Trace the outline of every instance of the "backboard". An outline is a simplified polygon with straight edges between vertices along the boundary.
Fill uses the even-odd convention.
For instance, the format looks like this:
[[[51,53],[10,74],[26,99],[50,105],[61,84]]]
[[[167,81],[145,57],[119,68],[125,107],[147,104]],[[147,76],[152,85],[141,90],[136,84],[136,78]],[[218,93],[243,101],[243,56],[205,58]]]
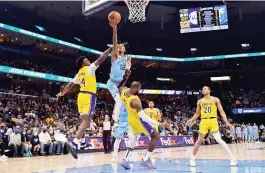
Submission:
[[[87,16],[97,12],[103,9],[108,7],[117,2],[117,0],[82,0],[82,13]]]

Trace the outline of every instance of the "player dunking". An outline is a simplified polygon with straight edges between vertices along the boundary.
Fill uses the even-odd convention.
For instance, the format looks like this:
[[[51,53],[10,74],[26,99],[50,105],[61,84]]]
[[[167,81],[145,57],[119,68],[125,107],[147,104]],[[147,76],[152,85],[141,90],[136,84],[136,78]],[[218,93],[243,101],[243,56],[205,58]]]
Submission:
[[[154,126],[169,127],[169,123],[165,121],[166,122],[160,123],[156,122],[146,115],[142,107],[141,101],[138,96],[138,94],[141,88],[141,84],[138,82],[133,82],[130,87],[131,88],[123,88],[121,94],[121,98],[123,102],[124,102],[128,112],[128,122],[130,126],[133,136],[134,140],[130,140],[130,143],[126,153],[126,158],[132,150],[134,145],[137,138],[140,134],[144,134],[148,136],[151,136],[151,140],[149,144],[148,145],[148,149],[141,163],[142,166],[147,167],[151,169],[155,169],[156,168],[151,161],[150,157],[155,148],[156,143],[160,136],[157,130],[151,127]],[[129,164],[127,159],[124,159],[121,165],[126,169],[130,169],[131,168]]]
[[[221,136],[219,132],[219,128],[217,118],[217,109],[218,109],[221,115],[224,122],[230,127],[231,127],[230,123],[228,121],[219,99],[210,95],[211,91],[209,87],[205,86],[204,86],[202,91],[204,96],[202,99],[198,100],[197,104],[197,108],[196,112],[192,118],[187,121],[187,124],[190,125],[197,119],[201,116],[200,131],[199,139],[198,139],[193,148],[193,150],[190,162],[190,166],[196,166],[195,159],[195,157],[202,142],[206,134],[207,134],[209,130],[213,135],[215,139],[226,151],[230,156],[231,161],[229,165],[233,166],[237,165],[237,161],[233,155],[232,154],[228,146],[221,138]]]
[[[67,92],[69,92],[74,85],[77,84],[80,86],[80,93],[79,91],[77,102],[78,106],[78,110],[80,114],[82,117],[83,121],[77,132],[76,136],[73,141],[73,143],[76,147],[76,149],[80,147],[80,140],[84,134],[86,130],[90,126],[90,122],[94,114],[96,103],[96,96],[97,88],[96,77],[95,72],[98,67],[108,56],[111,51],[111,48],[110,48],[104,52],[95,62],[91,64],[89,60],[86,57],[82,56],[77,59],[76,64],[79,69],[79,71],[74,78],[73,81],[66,86],[61,93],[57,94],[57,98],[58,97],[64,96]],[[77,155],[76,150],[74,150],[72,145],[69,144],[71,143],[67,143],[67,146],[72,155],[75,159],[77,159]]]
[[[131,65],[131,59],[130,57],[125,55],[125,48],[124,44],[118,44],[117,41],[117,23],[114,19],[109,22],[113,29],[113,46],[112,50],[111,67],[110,78],[107,82],[107,86],[112,96],[115,101],[115,106],[113,112],[113,118],[116,123],[118,120],[121,108],[121,101],[119,87],[120,84],[123,79],[126,69],[130,69]]]
[[[125,74],[125,71],[130,69],[131,65],[131,57],[125,55],[125,48],[124,44],[119,44],[118,46],[117,39],[117,21],[113,19],[114,20],[110,20],[110,24],[113,29],[113,46],[112,50],[111,67],[110,78],[107,82],[107,87],[115,101],[115,104],[112,117],[115,122],[114,129],[117,128],[118,125],[117,125],[119,118],[122,106],[119,87],[122,81]],[[115,163],[115,158],[117,154],[121,140],[121,139],[117,138],[119,139],[115,140],[114,147],[114,151],[113,160]],[[130,128],[124,123],[122,129],[120,129],[120,133]],[[124,106],[122,114],[126,114]],[[125,117],[127,116],[122,116]]]

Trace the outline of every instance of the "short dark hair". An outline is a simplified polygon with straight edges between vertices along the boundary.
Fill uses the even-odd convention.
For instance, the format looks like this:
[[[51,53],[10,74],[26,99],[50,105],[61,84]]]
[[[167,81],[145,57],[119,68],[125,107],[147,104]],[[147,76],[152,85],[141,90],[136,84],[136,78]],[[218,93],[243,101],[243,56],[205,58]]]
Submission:
[[[87,57],[83,56],[80,56],[76,61],[76,65],[78,68],[78,69],[82,68],[83,64],[83,60]]]
[[[136,81],[132,82],[132,83],[130,87],[132,89],[137,88],[141,86],[140,82]]]
[[[210,90],[208,91],[211,91],[211,88],[208,86],[203,86],[206,87]]]

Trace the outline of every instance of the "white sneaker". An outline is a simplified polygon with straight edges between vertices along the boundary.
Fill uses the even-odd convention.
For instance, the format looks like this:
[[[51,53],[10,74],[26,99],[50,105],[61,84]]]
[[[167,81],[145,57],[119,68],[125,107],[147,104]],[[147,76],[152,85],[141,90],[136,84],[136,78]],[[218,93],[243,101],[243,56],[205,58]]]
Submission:
[[[196,164],[195,159],[191,159],[189,163],[190,166],[192,167],[196,167]]]
[[[237,159],[232,159],[230,162],[230,166],[236,166],[237,164]]]
[[[3,154],[1,158],[4,159],[8,159],[8,157],[4,155]]]

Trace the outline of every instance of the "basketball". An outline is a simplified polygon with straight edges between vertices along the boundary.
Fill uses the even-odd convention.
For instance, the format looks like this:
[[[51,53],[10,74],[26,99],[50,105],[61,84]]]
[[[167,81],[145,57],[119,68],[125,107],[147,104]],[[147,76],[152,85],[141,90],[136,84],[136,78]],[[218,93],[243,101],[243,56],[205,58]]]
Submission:
[[[120,13],[116,11],[112,11],[108,16],[109,21],[114,20],[118,23],[117,24],[121,21],[121,17]]]

